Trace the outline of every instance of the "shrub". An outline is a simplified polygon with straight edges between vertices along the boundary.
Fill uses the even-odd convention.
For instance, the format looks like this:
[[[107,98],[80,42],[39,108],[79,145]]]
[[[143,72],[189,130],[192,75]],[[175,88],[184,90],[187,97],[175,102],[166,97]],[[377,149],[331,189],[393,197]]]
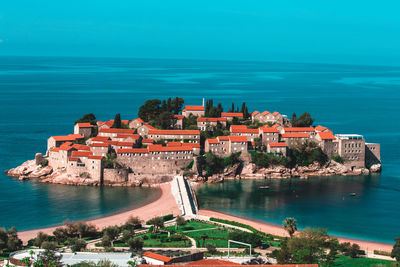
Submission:
[[[167,221],[172,220],[174,218],[173,215],[174,214],[170,214],[166,215],[162,217],[165,223],[166,220]]]
[[[344,159],[339,155],[338,154],[334,154],[332,157],[333,160],[341,164],[345,163],[344,162]]]
[[[48,166],[48,161],[49,160],[45,159],[40,163],[41,167],[45,167]]]
[[[212,243],[208,243],[206,244],[207,252],[211,254],[215,254],[217,252],[216,245]]]

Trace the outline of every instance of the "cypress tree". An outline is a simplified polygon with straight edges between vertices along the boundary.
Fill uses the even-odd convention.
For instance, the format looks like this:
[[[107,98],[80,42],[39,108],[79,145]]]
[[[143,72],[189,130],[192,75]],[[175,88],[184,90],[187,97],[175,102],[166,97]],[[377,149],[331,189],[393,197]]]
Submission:
[[[122,124],[120,115],[119,113],[115,115],[114,123],[113,124],[111,128],[122,128]]]

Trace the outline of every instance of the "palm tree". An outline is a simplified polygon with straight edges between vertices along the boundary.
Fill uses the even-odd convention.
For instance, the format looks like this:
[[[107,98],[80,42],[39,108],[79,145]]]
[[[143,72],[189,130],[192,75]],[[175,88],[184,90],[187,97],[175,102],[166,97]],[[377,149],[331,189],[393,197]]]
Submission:
[[[283,226],[284,228],[292,239],[293,235],[297,230],[297,222],[295,218],[286,218],[283,222]]]

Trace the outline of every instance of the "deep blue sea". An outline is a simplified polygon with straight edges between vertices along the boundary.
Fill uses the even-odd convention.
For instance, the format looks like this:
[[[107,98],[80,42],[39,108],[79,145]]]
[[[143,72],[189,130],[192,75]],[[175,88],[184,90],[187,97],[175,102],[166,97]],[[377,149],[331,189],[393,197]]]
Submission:
[[[47,138],[51,135],[60,135],[72,132],[74,120],[91,111],[101,120],[113,118],[116,113],[121,113],[122,119],[131,119],[137,117],[137,109],[147,99],[181,96],[185,98],[187,104],[200,105],[203,97],[212,98],[228,107],[232,101],[238,104],[245,101],[251,110],[276,110],[288,115],[309,111],[316,119],[316,123],[329,127],[336,133],[362,133],[369,142],[380,142],[384,170],[380,176],[355,178],[335,177],[310,181],[292,181],[298,196],[294,198],[291,187],[274,185],[275,194],[257,193],[258,198],[245,198],[251,190],[252,181],[240,183],[242,190],[233,190],[234,194],[219,196],[226,201],[209,201],[209,193],[199,194],[203,206],[252,218],[278,223],[286,216],[296,217],[301,227],[309,225],[327,227],[332,233],[354,237],[390,242],[400,234],[400,123],[400,67],[388,67],[261,62],[93,58],[0,57],[0,170],[8,169],[34,157],[35,152],[45,152]],[[119,211],[147,201],[158,194],[130,188],[107,188],[60,186],[17,181],[0,173],[0,225],[8,227],[15,225],[21,230],[57,224],[66,219],[78,219],[98,216]],[[238,185],[233,182],[216,186],[221,190],[230,190]],[[359,193],[356,198],[348,199],[347,191],[355,191]],[[231,204],[227,210],[226,199]]]

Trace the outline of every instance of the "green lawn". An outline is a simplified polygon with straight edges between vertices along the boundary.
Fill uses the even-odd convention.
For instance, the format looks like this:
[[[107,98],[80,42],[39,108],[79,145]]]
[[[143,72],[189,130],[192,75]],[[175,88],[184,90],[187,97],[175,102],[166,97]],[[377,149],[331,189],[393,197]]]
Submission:
[[[184,234],[195,239],[197,244],[197,247],[202,247],[203,240],[200,236],[206,235],[209,237],[205,239],[205,244],[210,243],[214,244],[218,247],[228,247],[229,232],[230,231],[226,228],[219,227],[219,228],[210,230],[204,229],[200,231],[188,232]],[[243,246],[236,244],[231,243],[231,247],[243,247],[245,248],[247,246]],[[233,230],[236,231],[238,230]]]
[[[204,222],[192,221],[187,221],[186,225],[178,227],[177,232],[182,232],[196,230],[211,228],[215,228],[216,226],[216,225]],[[175,226],[171,226],[166,228],[167,230],[171,230],[175,231]]]
[[[186,243],[183,241],[174,241],[169,239],[167,234],[165,233],[159,233],[157,234],[159,238],[151,238],[152,235],[149,233],[145,234],[138,236],[144,239],[144,247],[160,247],[169,248],[174,247],[179,248],[188,247],[192,246],[189,240],[186,241]],[[143,237],[148,236],[148,240]]]
[[[336,260],[335,265],[336,266],[357,267],[376,267],[380,266],[391,267],[400,266],[400,264],[393,261],[365,258],[353,258],[355,259],[346,256],[340,255],[338,259]]]

